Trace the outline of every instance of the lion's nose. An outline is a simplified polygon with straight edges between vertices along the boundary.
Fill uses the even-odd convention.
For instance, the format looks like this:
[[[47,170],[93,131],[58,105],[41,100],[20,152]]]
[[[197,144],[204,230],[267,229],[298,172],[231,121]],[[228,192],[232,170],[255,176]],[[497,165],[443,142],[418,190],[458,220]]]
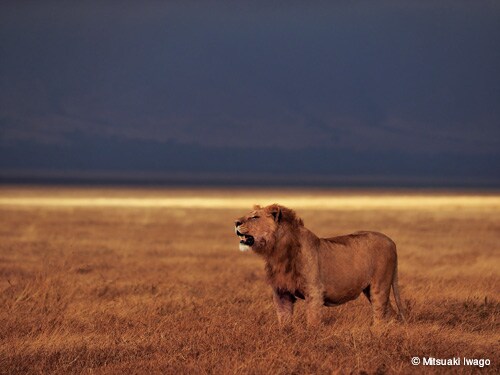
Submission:
[[[237,220],[235,222],[235,226],[237,227],[241,225],[243,223],[241,221]]]

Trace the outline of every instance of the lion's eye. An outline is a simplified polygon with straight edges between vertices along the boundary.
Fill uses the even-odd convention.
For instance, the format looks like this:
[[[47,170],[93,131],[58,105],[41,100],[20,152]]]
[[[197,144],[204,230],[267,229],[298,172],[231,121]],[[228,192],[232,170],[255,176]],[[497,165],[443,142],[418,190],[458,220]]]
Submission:
[[[258,216],[253,216],[249,219],[257,219],[260,217]]]

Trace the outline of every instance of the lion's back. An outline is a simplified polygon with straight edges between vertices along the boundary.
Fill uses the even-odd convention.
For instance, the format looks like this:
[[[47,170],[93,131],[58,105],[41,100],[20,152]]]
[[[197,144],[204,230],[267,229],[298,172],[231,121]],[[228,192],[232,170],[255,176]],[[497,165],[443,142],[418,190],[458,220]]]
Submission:
[[[320,254],[320,262],[325,269],[338,273],[340,268],[349,273],[356,270],[362,273],[369,275],[373,273],[378,266],[382,266],[395,262],[397,257],[396,252],[396,246],[393,240],[383,233],[371,231],[360,231],[355,233],[321,239]],[[333,271],[334,267],[337,271]]]
[[[391,238],[381,232],[369,231],[358,231],[350,234],[325,238],[321,239],[324,245],[325,244],[329,246],[326,246],[332,250],[344,248],[347,248],[355,250],[364,248],[374,251],[395,250],[395,243]]]

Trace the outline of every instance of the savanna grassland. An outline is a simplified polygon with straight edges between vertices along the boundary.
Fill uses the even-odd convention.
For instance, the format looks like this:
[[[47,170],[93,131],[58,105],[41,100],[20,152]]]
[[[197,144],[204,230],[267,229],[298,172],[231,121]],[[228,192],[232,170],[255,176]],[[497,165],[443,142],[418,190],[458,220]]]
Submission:
[[[499,373],[500,319],[500,194],[473,193],[297,190],[196,190],[28,188],[2,187],[0,193],[0,373],[71,373],[258,374],[411,373],[447,372],[460,373]],[[324,325],[315,331],[305,328],[304,303],[298,300],[292,330],[280,332],[272,303],[272,292],[265,282],[263,261],[255,254],[239,252],[232,221],[248,211],[254,203],[265,204],[276,202],[295,208],[310,229],[320,236],[332,236],[364,229],[384,232],[397,242],[399,258],[399,281],[408,323],[394,323],[372,328],[370,305],[363,296],[338,308],[324,308]],[[410,361],[412,356],[444,358],[461,357],[490,359],[490,366],[413,366]]]

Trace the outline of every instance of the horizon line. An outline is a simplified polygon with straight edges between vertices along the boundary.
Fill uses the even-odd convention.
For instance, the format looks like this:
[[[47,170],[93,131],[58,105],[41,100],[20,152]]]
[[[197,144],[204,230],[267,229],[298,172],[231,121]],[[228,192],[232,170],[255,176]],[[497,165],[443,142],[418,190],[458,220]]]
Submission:
[[[217,186],[271,186],[314,187],[398,187],[475,188],[500,188],[500,177],[481,178],[421,176],[352,174],[345,175],[271,173],[192,172],[119,171],[115,170],[58,170],[40,169],[34,170],[0,169],[0,185],[12,185],[35,184],[48,185],[52,184],[69,185],[142,185],[149,186],[153,185],[166,186],[194,185]]]

